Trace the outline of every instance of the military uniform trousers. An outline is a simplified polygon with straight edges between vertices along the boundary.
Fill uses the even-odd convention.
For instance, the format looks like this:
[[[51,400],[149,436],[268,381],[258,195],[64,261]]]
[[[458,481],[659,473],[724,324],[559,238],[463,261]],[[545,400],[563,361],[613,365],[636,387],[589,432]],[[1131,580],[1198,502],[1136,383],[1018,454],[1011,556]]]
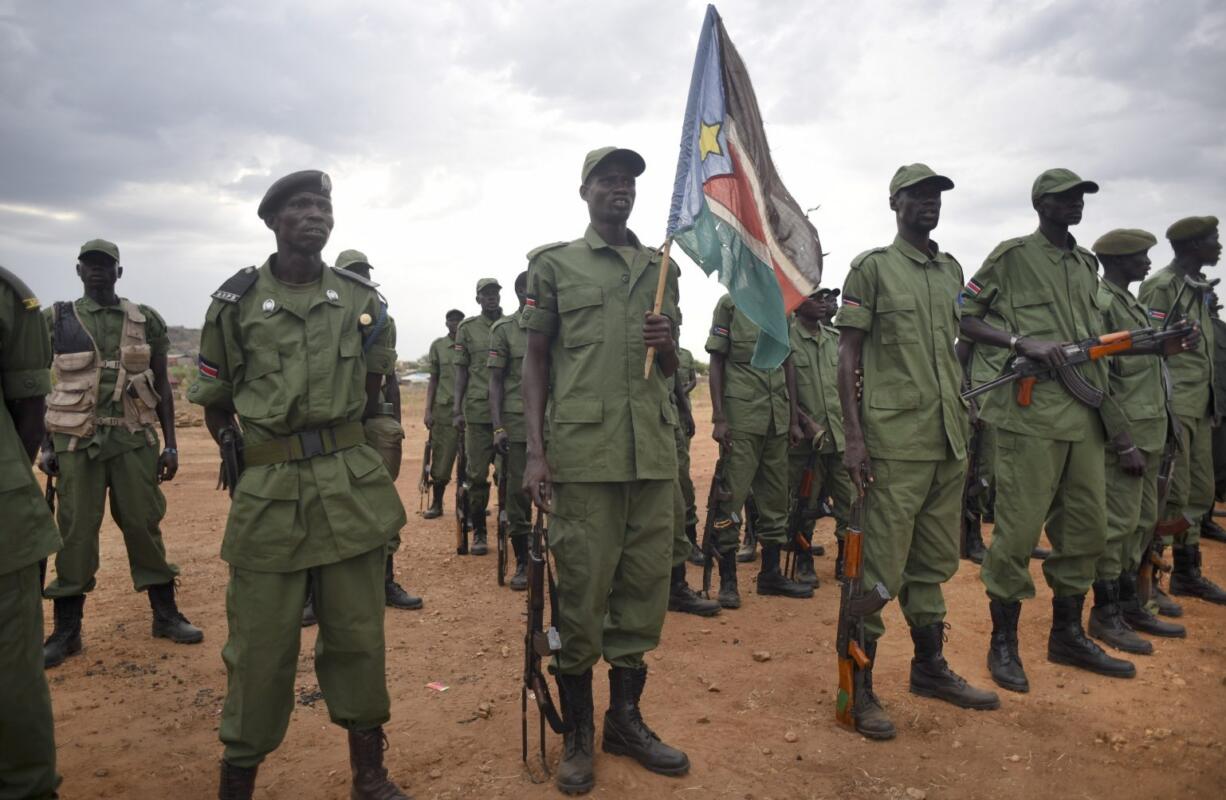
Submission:
[[[507,475],[507,510],[509,533],[511,537],[527,536],[531,533],[532,523],[532,503],[530,497],[523,489],[523,477],[526,466],[526,442],[510,442],[508,452],[504,458]]]
[[[100,557],[99,532],[109,491],[111,516],[123,534],[132,580],[136,591],[173,581],[180,569],[168,561],[159,525],[165,514],[166,502],[156,480],[158,446],[143,446],[103,459],[91,458],[85,450],[57,452],[60,472],[57,487],[59,502],[57,520],[64,545],[55,558],[55,579],[44,592],[49,599],[79,595],[93,590]]]
[[[683,517],[682,522],[683,534],[685,525],[697,525],[698,521],[695,490],[690,471],[691,462],[690,455],[690,437],[686,436],[682,426],[678,425],[674,428],[677,453],[679,488],[683,505]]]
[[[589,483],[558,483],[553,486],[553,513],[549,519],[549,546],[556,563],[561,648],[555,667],[561,674],[582,674],[602,657],[613,666],[635,669],[643,665],[643,654],[657,646],[666,613],[675,538],[676,479]]]
[[[489,471],[494,462],[496,452],[493,442],[493,425],[488,423],[474,423],[468,422],[464,431],[467,462],[467,477],[469,484],[470,510],[471,518],[474,525],[484,525],[484,515],[489,505],[490,485]]]
[[[987,487],[973,500],[972,510],[982,515],[994,514],[994,501],[996,486],[995,470],[996,466],[995,460],[997,432],[996,427],[985,422],[979,434],[981,438],[980,451],[981,462],[979,468],[980,474]]]
[[[42,643],[44,633],[38,562],[0,576],[0,677],[0,763],[0,800],[38,800],[53,797],[60,780],[56,772],[56,759],[51,702],[43,666]]]
[[[1175,468],[1162,518],[1169,519],[1184,515],[1192,524],[1183,536],[1184,544],[1193,545],[1200,543],[1200,520],[1212,510],[1214,502],[1214,481],[1211,418],[1207,415],[1196,418],[1180,415],[1183,448],[1176,453]]]
[[[772,425],[764,436],[731,430],[732,447],[726,460],[726,480],[732,497],[719,505],[720,514],[727,516],[737,515],[738,520],[743,514],[743,508],[751,490],[758,510],[757,536],[760,543],[783,545],[786,541],[788,489],[788,441],[786,432],[777,432]],[[721,554],[735,550],[739,543],[739,526],[729,526],[718,530],[717,548]]]
[[[839,452],[820,453],[816,459],[812,493],[809,502],[809,509],[815,508],[820,502],[820,491],[824,488],[832,500],[835,523],[835,537],[841,540],[846,532],[853,488],[848,474],[842,464],[843,453]],[[808,453],[789,451],[789,498],[798,495],[801,481],[808,456]],[[804,532],[811,536],[814,525],[810,523]]]
[[[673,541],[671,564],[675,567],[680,564],[684,564],[691,552],[691,543],[685,531],[686,521],[686,514],[685,497],[680,477],[674,483],[672,515]]]
[[[228,687],[219,730],[226,760],[239,767],[256,766],[283,741],[294,705],[294,686],[300,647],[301,619],[308,572],[313,582],[315,611],[319,626],[315,649],[315,672],[333,722],[347,729],[364,730],[384,724],[390,717],[390,702],[386,686],[384,624],[384,577],[385,549],[381,547],[343,561],[292,572],[264,572],[232,567],[226,597],[229,637],[221,653],[227,669]]]
[[[1135,573],[1139,567],[1143,546],[1151,535],[1158,520],[1157,497],[1157,484],[1162,452],[1139,451],[1146,458],[1144,475],[1137,477],[1126,474],[1119,466],[1119,458],[1112,448],[1107,448],[1105,455],[1106,493],[1106,545],[1096,567],[1096,580],[1114,580],[1124,572]]]
[[[868,490],[863,511],[864,552],[862,588],[870,589],[880,581],[892,597],[897,597],[909,627],[920,627],[943,621],[947,613],[941,585],[955,575],[959,562],[959,516],[966,465],[963,459],[950,457],[937,461],[904,461],[874,458],[872,464],[875,479]],[[879,638],[885,630],[879,613],[865,619],[866,634],[869,639]]]
[[[452,478],[457,450],[459,431],[451,424],[452,412],[450,404],[443,405],[435,404],[433,412],[434,424],[430,430],[431,450],[431,480],[437,485],[447,485]]]
[[[979,574],[989,596],[1005,603],[1035,597],[1035,588],[1029,572],[1031,553],[1045,527],[1053,553],[1043,563],[1044,577],[1056,596],[1083,596],[1094,581],[1097,563],[1103,552],[1107,535],[1103,433],[1097,424],[1088,427],[1084,440],[1077,442],[1051,440],[1001,429],[997,431],[995,523],[992,540]]]
[[[397,480],[401,470],[404,433],[403,428],[399,420],[391,416],[379,415],[365,421],[363,425],[367,442],[379,453],[393,481]],[[398,529],[390,538],[388,544],[388,553],[396,553],[402,544]]]

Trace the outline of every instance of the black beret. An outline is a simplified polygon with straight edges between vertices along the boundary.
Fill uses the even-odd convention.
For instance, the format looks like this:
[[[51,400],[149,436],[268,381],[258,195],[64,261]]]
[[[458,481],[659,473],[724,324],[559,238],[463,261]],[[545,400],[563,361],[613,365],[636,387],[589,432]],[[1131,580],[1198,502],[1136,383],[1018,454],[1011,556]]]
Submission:
[[[316,170],[304,170],[289,174],[279,179],[269,187],[259,205],[257,213],[261,219],[266,219],[281,208],[285,201],[295,193],[306,191],[319,194],[330,199],[332,185],[329,177],[326,173]]]
[[[1166,232],[1167,239],[1172,242],[1196,239],[1209,235],[1218,227],[1219,220],[1213,216],[1205,216],[1201,217],[1188,217],[1178,220],[1169,227]]]

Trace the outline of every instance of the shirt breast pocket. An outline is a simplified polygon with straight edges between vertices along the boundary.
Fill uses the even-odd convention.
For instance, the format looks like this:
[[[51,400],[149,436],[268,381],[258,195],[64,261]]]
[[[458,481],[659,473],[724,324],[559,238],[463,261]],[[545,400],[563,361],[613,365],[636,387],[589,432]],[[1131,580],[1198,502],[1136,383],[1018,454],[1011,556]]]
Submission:
[[[569,348],[574,348],[602,342],[604,338],[603,289],[599,287],[582,286],[559,290],[557,303],[560,320],[560,335],[562,346]]]
[[[1020,292],[1015,295],[1012,303],[1019,335],[1034,336],[1053,333],[1056,328],[1056,323],[1054,303],[1055,299],[1051,289],[1041,289],[1030,292]]]
[[[880,340],[882,344],[904,344],[917,343],[919,339],[916,307],[914,297],[901,296],[884,296],[878,298],[875,311],[876,321],[880,331]]]
[[[243,375],[236,388],[234,400],[235,407],[240,416],[255,419],[274,417],[284,413],[287,403],[287,396],[280,355],[276,350],[262,350],[248,353],[243,366]]]

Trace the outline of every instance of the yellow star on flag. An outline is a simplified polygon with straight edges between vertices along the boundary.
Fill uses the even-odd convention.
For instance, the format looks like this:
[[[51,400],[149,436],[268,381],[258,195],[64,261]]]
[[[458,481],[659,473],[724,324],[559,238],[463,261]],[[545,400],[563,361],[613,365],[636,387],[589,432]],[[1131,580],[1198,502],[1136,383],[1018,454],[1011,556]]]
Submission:
[[[718,139],[719,132],[722,125],[721,121],[713,124],[701,123],[700,136],[700,159],[705,160],[708,154],[713,153],[717,155],[723,155]]]

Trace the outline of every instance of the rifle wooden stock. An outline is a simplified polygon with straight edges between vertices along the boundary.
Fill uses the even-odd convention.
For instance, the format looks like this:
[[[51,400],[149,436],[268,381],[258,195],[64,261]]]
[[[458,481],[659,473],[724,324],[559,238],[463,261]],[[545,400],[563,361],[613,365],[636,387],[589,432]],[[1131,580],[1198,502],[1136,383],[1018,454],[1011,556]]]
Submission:
[[[545,629],[544,617],[546,578],[548,572],[544,516],[538,513],[530,538],[527,571],[527,621],[524,640],[524,658],[521,691],[521,758],[527,764],[528,756],[528,695],[533,695],[538,711],[539,745],[541,765],[545,772],[549,772],[545,759],[545,724],[559,734],[570,731],[569,725],[563,718],[553,700],[546,677],[541,667],[541,659],[553,657],[560,649],[560,638],[552,625]],[[550,592],[556,591],[551,577],[548,584]]]
[[[863,575],[863,539],[862,518],[865,496],[859,496],[853,504],[850,524],[844,539],[844,571],[840,599],[836,637],[836,653],[838,661],[838,685],[836,695],[835,718],[841,724],[854,728],[854,710],[857,692],[861,691],[864,678],[863,671],[871,667],[871,660],[865,650],[864,617],[880,610],[891,599],[883,584],[879,583],[867,592],[861,593],[861,582]]]

